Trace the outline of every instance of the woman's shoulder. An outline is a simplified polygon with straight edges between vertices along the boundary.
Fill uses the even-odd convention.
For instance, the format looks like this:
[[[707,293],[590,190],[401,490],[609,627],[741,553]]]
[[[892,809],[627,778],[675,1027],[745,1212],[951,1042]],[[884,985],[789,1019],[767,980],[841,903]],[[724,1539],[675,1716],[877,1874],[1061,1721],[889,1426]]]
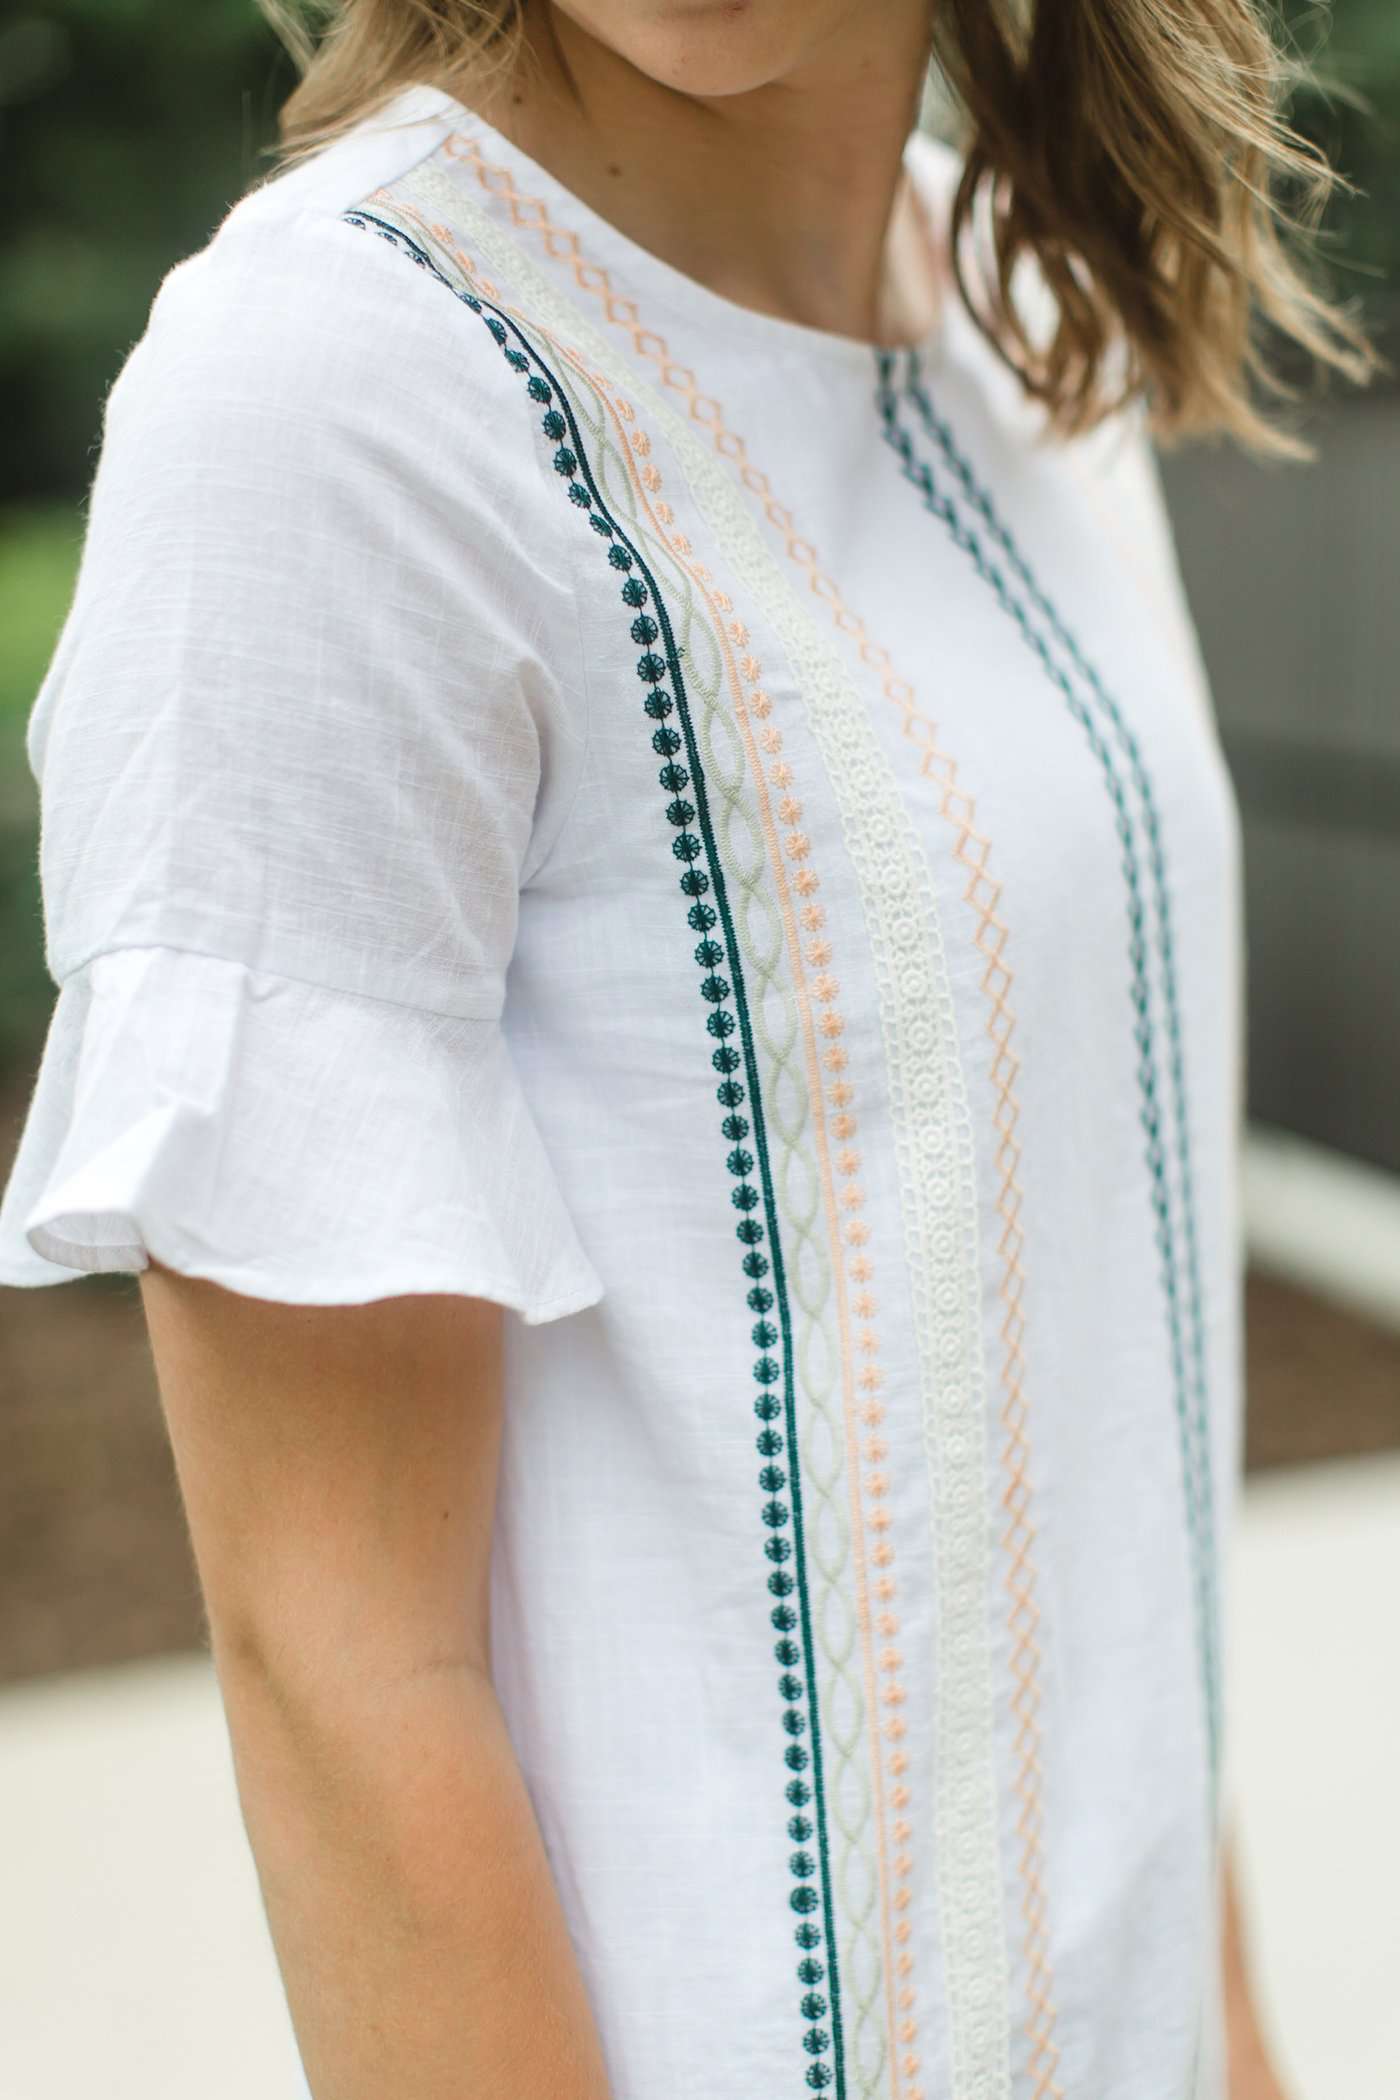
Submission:
[[[529,490],[528,449],[510,446],[500,424],[510,377],[479,343],[481,331],[444,285],[356,225],[357,210],[436,150],[441,126],[423,118],[408,122],[364,122],[308,159],[268,178],[232,205],[204,245],[175,262],[158,284],[144,327],[108,393],[105,434],[137,423],[148,436],[164,433],[196,459],[207,449],[242,448],[253,470],[270,447],[283,465],[331,454],[392,475],[397,466],[433,478],[470,455],[485,482],[499,452],[501,471]],[[454,432],[471,445],[443,443]]]

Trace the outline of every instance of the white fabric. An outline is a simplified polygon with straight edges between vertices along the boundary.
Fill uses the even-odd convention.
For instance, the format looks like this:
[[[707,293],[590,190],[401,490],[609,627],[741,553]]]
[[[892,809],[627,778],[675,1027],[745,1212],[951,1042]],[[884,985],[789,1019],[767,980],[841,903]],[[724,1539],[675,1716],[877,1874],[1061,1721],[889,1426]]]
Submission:
[[[270,1300],[330,1303],[455,1290],[512,1308],[492,1603],[497,1678],[621,2100],[742,2100],[777,2091],[908,2100],[1224,2100],[1215,1939],[1209,1630],[1233,1513],[1240,1427],[1238,830],[1151,451],[1135,413],[1073,447],[1036,442],[1037,419],[946,283],[919,376],[854,341],[741,309],[644,253],[462,106],[426,88],[236,205],[205,249],[173,269],[110,396],[76,596],[30,722],[54,1018],[0,1217],[0,1282],[38,1285],[157,1260]],[[914,138],[908,162],[938,224],[957,169],[949,150]]]
[[[579,1245],[497,1024],[336,990],[186,949],[132,946],[101,953],[63,982],[9,1198],[17,1211],[41,1210],[7,1281],[55,1281],[46,1264],[77,1270],[138,1271],[152,1254],[168,1266],[259,1297],[338,1305],[401,1293],[454,1291],[493,1298],[535,1322],[596,1302],[603,1288]],[[57,1153],[38,1141],[56,1132]]]

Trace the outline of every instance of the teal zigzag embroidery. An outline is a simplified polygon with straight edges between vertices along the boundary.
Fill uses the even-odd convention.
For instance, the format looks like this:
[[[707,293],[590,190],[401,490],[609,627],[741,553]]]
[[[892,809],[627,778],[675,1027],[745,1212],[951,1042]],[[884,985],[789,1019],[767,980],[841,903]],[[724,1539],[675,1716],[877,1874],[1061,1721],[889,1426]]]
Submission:
[[[1091,696],[1087,705],[1004,574],[915,447],[901,421],[890,356],[880,360],[880,392],[885,434],[930,513],[940,518],[1026,639],[1087,737],[1114,805],[1128,902],[1134,1023],[1141,1108],[1170,1340],[1208,1745],[1212,1817],[1220,1778],[1221,1704],[1219,1633],[1204,1327],[1183,1042],[1171,906],[1160,812],[1138,741],[1116,700],[1043,589],[921,381],[917,356],[911,352],[906,392],[952,475]],[[1145,837],[1171,1090],[1172,1140],[1180,1184],[1185,1280],[1184,1295],[1164,1134],[1147,940],[1149,914],[1138,850],[1138,825]],[[1135,820],[1112,746],[1125,760],[1138,812]],[[1112,744],[1101,733],[1094,713],[1107,722]]]

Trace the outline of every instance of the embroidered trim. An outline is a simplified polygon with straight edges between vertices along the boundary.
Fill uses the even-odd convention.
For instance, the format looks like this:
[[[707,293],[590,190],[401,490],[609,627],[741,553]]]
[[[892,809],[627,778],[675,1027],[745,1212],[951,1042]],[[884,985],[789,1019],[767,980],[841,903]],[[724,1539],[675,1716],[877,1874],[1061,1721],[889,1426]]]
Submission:
[[[1090,691],[1127,761],[1146,839],[1157,934],[1185,1250],[1191,1362],[1188,1372],[1181,1334],[1180,1290],[1171,1188],[1163,1142],[1145,928],[1147,918],[1133,821],[1113,757],[1067,677],[973,529],[961,522],[954,499],[942,494],[898,421],[898,403],[891,382],[893,360],[881,359],[881,388],[887,436],[929,511],[940,518],[1026,638],[1087,736],[1115,806],[1129,903],[1134,1036],[1139,1052],[1139,1085],[1169,1328],[1208,1746],[1212,1824],[1219,1781],[1221,1701],[1216,1579],[1203,1316],[1182,1037],[1170,899],[1160,816],[1138,740],[1098,674],[1036,580],[1026,560],[919,379],[918,355],[910,354],[906,391],[958,481]]]
[[[868,1632],[860,1647],[866,1666],[866,1700],[849,1670],[855,1630],[846,1578],[852,1540],[833,1493],[848,1476],[845,1450],[831,1410],[827,1359],[818,1355],[825,1303],[832,1294],[832,1269],[813,1234],[818,1198],[825,1194],[843,1343],[839,1359],[846,1399],[853,1381],[842,1267],[843,1241],[863,1242],[869,1230],[857,1216],[861,1191],[850,1181],[833,1201],[819,1069],[839,1073],[847,1063],[834,978],[818,978],[813,988],[823,1010],[813,1027],[785,864],[793,863],[792,887],[809,900],[819,886],[805,835],[794,827],[778,838],[749,715],[759,718],[765,751],[782,749],[747,630],[693,555],[675,555],[650,439],[636,423],[633,407],[561,343],[552,347],[618,421],[619,451],[663,559],[677,570],[684,596],[676,608],[690,642],[688,688],[704,700],[701,727],[709,775],[725,798],[722,845],[744,900],[736,922],[750,966],[755,1032],[767,1059],[768,1119],[783,1145],[776,1178],[783,1218],[792,1225],[786,1256],[787,1281],[805,1322],[793,1351],[810,1418],[801,1440],[801,1462],[815,1483],[806,1524],[809,1554],[821,1583],[814,1623],[828,1675],[821,1688],[828,1794],[841,1846],[835,1871],[847,1930],[842,1946],[843,2028],[859,2091],[873,2095],[883,2088],[887,2058],[884,2032],[869,2019],[884,1988],[884,1965],[870,1916],[883,1886],[883,1861],[866,1858],[872,1820],[871,1779],[863,1757],[867,1711],[876,1705]],[[808,1064],[820,1164],[808,1167],[816,1193],[794,1186],[793,1170],[809,1098],[799,1083],[790,1113],[781,1107],[793,1040],[792,1002],[775,972],[777,956],[752,918],[765,899],[757,865],[745,866],[733,833],[741,790],[713,746],[719,722],[718,679],[706,677],[698,660],[701,626],[690,617],[695,582],[705,602],[745,757],[760,788],[761,852],[766,846],[790,952]],[[856,1594],[864,1605],[865,1573],[858,1477],[850,1466],[849,1487],[856,1543]],[[778,814],[789,827],[800,825],[801,807],[791,793],[791,769],[776,759],[774,785],[785,789]],[[433,227],[460,268],[473,268],[444,228]],[[776,992],[783,1006],[776,1032],[765,986]],[[838,1161],[849,1176],[859,1161],[849,1153]],[[729,1134],[742,1142],[748,1128],[738,1119]],[[810,902],[802,908],[808,924],[822,908]],[[803,1261],[804,1248],[817,1258],[814,1274]],[[622,437],[622,419],[632,424],[630,442]],[[817,1035],[827,1042],[818,1066]]]
[[[971,1127],[932,887],[913,823],[859,699],[803,614],[727,477],[665,403],[653,396],[652,407],[709,521],[730,548],[799,673],[867,910],[885,1034],[920,1360],[943,1638],[938,1684],[939,1784],[937,1843],[947,1962],[954,2089],[984,2100],[1004,2100],[1010,2089],[1004,1940],[994,1768],[991,1670],[985,1599],[989,1523],[978,1424],[982,1403],[980,1300]],[[606,365],[608,352],[580,315],[564,307],[508,240],[441,175],[424,166],[415,172],[414,189],[437,197],[487,257],[504,255],[528,289],[531,312],[554,314],[595,363]]]
[[[745,1101],[744,1076],[753,1123],[753,1152],[734,1144],[727,1155],[749,1309],[753,1314],[755,1412],[764,1426],[759,1435],[761,1515],[776,1631],[785,1766],[793,1774],[784,1791],[797,1814],[788,1825],[797,1848],[789,1855],[796,1942],[805,1951],[798,1978],[807,1987],[801,2003],[808,2089],[844,2093],[840,1998],[833,1923],[819,1720],[816,1705],[800,1470],[788,1474],[776,1459],[796,1447],[790,1315],[746,989],[674,632],[653,573],[635,542],[619,526],[600,494],[567,391],[519,327],[469,290],[459,289],[406,233],[363,209],[343,212],[345,221],[395,244],[479,316],[534,401],[544,407],[543,430],[555,447],[552,463],[569,497],[606,545],[606,561],[622,577],[621,596],[629,611],[644,711],[654,724],[652,747],[663,760],[660,776],[681,891],[690,901],[686,921],[701,937],[695,952],[714,1068],[721,1076],[716,1099],[726,1112],[722,1132]],[[687,755],[691,800],[676,788],[681,750]],[[828,1975],[813,1953],[823,1943],[817,1912],[825,1925]],[[812,1821],[800,1812],[814,1802],[816,1855],[806,1847],[814,1835]],[[568,428],[561,436],[550,419],[561,412]],[[718,925],[724,933],[723,945],[710,938]],[[826,1980],[830,1999],[814,1990]],[[832,2031],[819,2024],[829,2011]]]
[[[484,190],[508,209],[514,225],[537,236],[550,256],[569,270],[579,290],[598,300],[608,320],[625,333],[637,355],[653,364],[663,385],[683,397],[688,413],[756,498],[838,630],[851,639],[902,715],[905,733],[920,751],[920,771],[939,785],[941,816],[954,828],[954,857],[969,871],[965,899],[976,915],[975,941],[987,964],[981,984],[994,1051],[991,1075],[996,1094],[997,1164],[1001,1177],[996,1206],[1003,1228],[998,1244],[1003,1321],[1002,1408],[1005,1531],[1000,1542],[1007,1559],[1004,1580],[1008,1597],[1019,1838],[1031,2100],[1063,2100],[1055,2075],[1058,2065],[1042,1829],[1039,1610],[1036,1600],[1030,1414],[1025,1372],[1020,1167],[1016,1083],[1021,1064],[1010,1047],[1015,1021],[1010,1001],[1013,974],[1005,957],[1008,930],[998,911],[1002,892],[990,869],[991,842],[976,830],[974,801],[957,783],[955,760],[939,748],[935,728],[916,704],[913,690],[843,597],[738,434],[727,427],[721,403],[701,391],[694,373],[674,359],[665,340],[642,323],[634,302],[616,291],[606,270],[584,257],[578,235],[554,224],[542,199],[521,196],[509,171],[486,162],[474,137],[459,132],[443,142],[442,153],[471,166]],[[901,1988],[901,2011],[910,2011],[908,1984]]]
[[[823,1116],[820,1070],[842,1075],[848,1064],[834,978],[824,972],[812,988],[823,1009],[814,1030],[788,885],[787,860],[795,864],[791,885],[807,900],[801,915],[809,931],[822,924],[822,907],[810,901],[819,885],[805,834],[794,828],[777,839],[749,713],[764,723],[757,739],[771,756],[783,749],[748,633],[726,594],[709,586],[709,572],[689,552],[679,553],[650,438],[604,374],[590,370],[574,350],[531,321],[528,334],[548,344],[598,402],[598,422],[590,423],[602,479],[609,457],[620,459],[630,518],[645,510],[658,559],[677,580],[677,616],[692,648],[688,684],[702,704],[701,731],[711,772],[725,800],[722,836],[745,901],[736,921],[756,984],[749,1003],[770,1069],[770,1131],[774,1122],[785,1147],[776,1182],[784,1215],[793,1227],[786,1272],[806,1324],[795,1346],[795,1359],[814,1423],[826,1433],[819,1462],[810,1432],[801,1438],[801,1461],[820,1500],[807,1516],[808,1550],[824,1583],[814,1619],[829,1675],[821,1690],[825,1742],[839,1753],[827,1770],[827,1790],[843,1845],[836,1878],[847,1928],[841,1951],[843,2020],[849,2058],[863,2094],[884,2090],[886,2036],[868,2019],[891,1974],[890,1912],[907,1908],[907,1888],[889,1896],[884,1843],[884,1811],[878,1754],[870,1758],[878,1803],[878,1861],[866,1861],[865,1842],[871,1819],[871,1780],[855,1753],[864,1740],[866,1710],[849,1669],[851,1633],[832,1616],[849,1614],[850,1598],[842,1585],[850,1542],[830,1493],[840,1472],[847,1473],[857,1544],[856,1580],[869,1711],[903,1702],[895,1651],[886,1646],[878,1662],[887,1680],[878,1695],[867,1600],[863,1529],[856,1458],[855,1385],[867,1395],[859,1410],[873,1420],[885,1412],[873,1396],[882,1376],[873,1363],[853,1372],[842,1258],[849,1256],[853,1279],[868,1282],[871,1272],[860,1189],[852,1182],[834,1203]],[[836,1438],[813,1344],[832,1273],[823,1261],[819,1277],[803,1279],[802,1248],[812,1248],[812,1203],[803,1208],[790,1175],[808,1098],[798,1089],[795,1121],[780,1112],[793,1027],[786,987],[774,979],[775,956],[759,948],[751,912],[763,899],[756,866],[745,872],[732,835],[741,795],[735,777],[722,767],[712,739],[718,722],[718,674],[706,677],[696,652],[706,630],[693,618],[693,583],[699,584],[709,610],[715,649],[727,676],[734,715],[758,787],[759,801],[808,1050],[808,1069],[838,1290],[849,1466]],[[396,222],[418,230],[484,297],[499,297],[443,224],[429,222],[404,198],[402,182],[383,194]],[[802,811],[791,794],[791,765],[775,756],[772,785],[785,791],[778,811],[784,823],[797,827]],[[890,1522],[879,1502],[889,1483],[879,1474],[865,1482],[873,1503],[870,1528],[880,1535]],[[774,1042],[764,1017],[770,1001],[764,987],[775,990],[785,1009],[780,1041]],[[886,1957],[869,1937],[870,1914],[879,1893]],[[848,1104],[853,1090],[839,1075],[830,1082],[835,1106]],[[830,961],[829,942],[815,940],[809,953],[814,969]],[[884,1734],[897,1745],[906,1728],[896,1711],[886,1720]],[[840,1172],[853,1175],[860,1163],[848,1144],[837,1157]],[[892,1550],[881,1535],[870,1557],[883,1568],[893,1559]],[[824,1542],[813,1521],[829,1513],[838,1537]],[[863,1355],[877,1354],[877,1338],[867,1326],[857,1339]],[[903,1850],[894,1862],[896,1876],[907,1877],[913,1863]],[[893,1580],[883,1573],[875,1585],[884,1598],[893,1595]],[[908,1842],[910,1826],[902,1820],[893,1833],[901,1846]],[[896,1780],[896,1806],[907,1807],[908,1789]],[[899,2033],[906,2046],[915,2038],[908,2018]],[[839,1135],[852,1135],[851,1118],[841,1115]],[[817,1063],[817,1030],[828,1044]],[[613,422],[617,443],[610,445],[605,417]],[[881,1626],[887,1637],[895,1628],[887,1612]],[[865,1296],[859,1309],[868,1318],[874,1303]],[[907,1939],[909,1927],[902,1917],[896,1933]],[[897,1747],[893,1755],[901,1767],[908,1761]]]

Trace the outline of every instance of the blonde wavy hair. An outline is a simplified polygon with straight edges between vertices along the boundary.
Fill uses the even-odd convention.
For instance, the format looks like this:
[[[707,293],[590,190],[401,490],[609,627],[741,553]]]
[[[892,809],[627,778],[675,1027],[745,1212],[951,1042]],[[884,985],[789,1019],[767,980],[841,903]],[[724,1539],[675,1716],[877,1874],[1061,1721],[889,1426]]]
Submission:
[[[1258,395],[1297,400],[1300,391],[1270,357],[1269,332],[1292,364],[1299,350],[1359,385],[1390,369],[1366,334],[1354,306],[1337,302],[1315,277],[1316,231],[1334,189],[1355,190],[1285,115],[1293,91],[1316,75],[1276,37],[1262,0],[935,0],[930,59],[954,101],[963,163],[948,227],[958,288],[975,322],[1060,436],[1077,436],[1140,395],[1159,443],[1224,433],[1256,455],[1311,460],[1316,448],[1263,412]],[[524,0],[259,0],[298,62],[301,78],[280,112],[278,153],[284,166],[320,148],[414,81],[433,82],[463,100],[522,61]],[[1028,328],[1013,295],[1013,270],[1029,254],[1053,297],[1053,329]],[[980,294],[968,283],[960,233],[985,193],[993,258]]]

